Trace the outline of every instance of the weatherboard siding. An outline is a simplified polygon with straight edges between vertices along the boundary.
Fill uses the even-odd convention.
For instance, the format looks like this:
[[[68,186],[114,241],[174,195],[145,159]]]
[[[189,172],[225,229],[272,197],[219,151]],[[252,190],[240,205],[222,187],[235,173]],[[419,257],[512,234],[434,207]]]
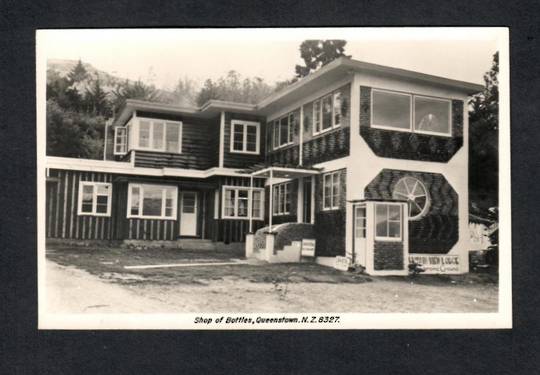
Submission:
[[[219,122],[217,118],[213,119],[202,119],[179,115],[163,114],[159,113],[138,111],[136,116],[148,118],[176,121],[182,121],[182,153],[175,153],[156,151],[137,150],[135,154],[135,167],[162,168],[164,167],[203,170],[218,166],[219,152],[217,145],[219,144]]]
[[[264,118],[251,115],[227,112],[225,114],[225,118],[223,154],[223,166],[227,168],[238,168],[240,169],[248,167],[258,163],[264,162],[265,158],[265,129]],[[241,120],[258,122],[260,127],[259,132],[260,136],[259,147],[259,154],[248,154],[231,152],[230,148],[231,136],[231,120]]]

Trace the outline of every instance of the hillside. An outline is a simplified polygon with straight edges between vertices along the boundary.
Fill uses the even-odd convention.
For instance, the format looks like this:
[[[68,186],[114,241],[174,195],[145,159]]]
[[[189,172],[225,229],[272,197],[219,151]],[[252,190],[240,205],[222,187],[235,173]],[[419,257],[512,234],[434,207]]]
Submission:
[[[82,63],[88,74],[88,79],[78,83],[76,87],[80,94],[84,93],[91,83],[97,79],[99,79],[102,89],[109,94],[120,84],[127,81],[134,84],[134,81],[121,77],[117,76],[96,68],[92,65],[88,63],[82,62]],[[56,77],[66,77],[73,69],[77,64],[79,60],[59,59],[49,59],[47,62],[47,84]],[[157,90],[160,96],[160,101],[167,101],[172,100],[172,93],[168,91],[160,89]]]

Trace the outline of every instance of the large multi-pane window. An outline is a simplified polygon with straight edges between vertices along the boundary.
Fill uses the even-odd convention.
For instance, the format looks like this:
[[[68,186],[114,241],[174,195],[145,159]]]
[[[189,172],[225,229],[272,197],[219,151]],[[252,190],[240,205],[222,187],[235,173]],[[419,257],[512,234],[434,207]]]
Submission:
[[[231,152],[240,153],[257,154],[259,153],[260,135],[260,124],[257,122],[235,120],[231,120],[231,135],[230,150]]]
[[[177,195],[177,186],[146,184],[129,184],[128,199],[128,207],[127,218],[144,218],[167,219],[176,219]]]
[[[292,191],[292,183],[288,182],[279,184],[273,186],[273,215],[285,215],[290,214],[291,209]]]
[[[340,203],[340,171],[334,171],[336,172],[327,173],[323,175],[323,209],[328,210],[339,209]]]
[[[416,95],[405,93],[374,89],[372,92],[372,107],[371,126],[377,128],[449,136],[451,135],[451,114],[451,100]]]
[[[375,215],[376,227],[375,240],[388,241],[400,241],[402,237],[402,207],[400,204],[384,203],[375,203]]]
[[[138,122],[138,148],[145,150],[159,151],[175,153],[181,153],[182,145],[181,141],[182,135],[182,123],[170,121],[145,119],[140,118]]]
[[[252,218],[258,220],[263,220],[263,206],[264,202],[263,198],[264,190],[260,188],[252,188],[252,199],[250,199],[250,188],[245,187],[227,186],[223,186],[223,209],[222,214],[223,218],[236,219],[248,219],[251,206]]]
[[[78,215],[106,216],[110,216],[111,212],[112,184],[108,183],[98,182],[80,181],[79,186]]]
[[[289,113],[273,122],[273,148],[277,148],[285,146],[291,144],[293,141],[294,133],[294,129],[296,125],[296,119],[293,113]]]
[[[340,91],[335,92],[313,102],[313,134],[318,134],[339,126],[341,125],[342,109],[342,95]]]

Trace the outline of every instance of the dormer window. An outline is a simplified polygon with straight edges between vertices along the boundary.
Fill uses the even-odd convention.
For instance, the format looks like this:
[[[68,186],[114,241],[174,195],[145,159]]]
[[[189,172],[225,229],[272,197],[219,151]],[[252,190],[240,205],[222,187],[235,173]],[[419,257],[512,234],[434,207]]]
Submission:
[[[372,107],[371,126],[374,128],[379,128],[388,130],[414,132],[419,133],[446,136],[451,136],[451,128],[450,124],[451,118],[451,101],[446,99],[437,98],[384,90],[374,89],[372,92]]]
[[[258,122],[254,122],[241,120],[231,120],[231,131],[230,152],[235,153],[255,154],[259,154],[260,134],[260,125]]]

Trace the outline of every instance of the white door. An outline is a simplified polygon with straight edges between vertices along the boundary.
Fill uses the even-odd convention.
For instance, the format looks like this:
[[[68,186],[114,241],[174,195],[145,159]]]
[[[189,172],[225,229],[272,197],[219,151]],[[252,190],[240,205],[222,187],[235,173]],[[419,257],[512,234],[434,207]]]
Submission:
[[[355,205],[354,208],[354,263],[359,264],[365,267],[366,265],[366,205]]]
[[[197,236],[197,192],[183,191],[185,192],[181,192],[180,223],[180,236]]]

